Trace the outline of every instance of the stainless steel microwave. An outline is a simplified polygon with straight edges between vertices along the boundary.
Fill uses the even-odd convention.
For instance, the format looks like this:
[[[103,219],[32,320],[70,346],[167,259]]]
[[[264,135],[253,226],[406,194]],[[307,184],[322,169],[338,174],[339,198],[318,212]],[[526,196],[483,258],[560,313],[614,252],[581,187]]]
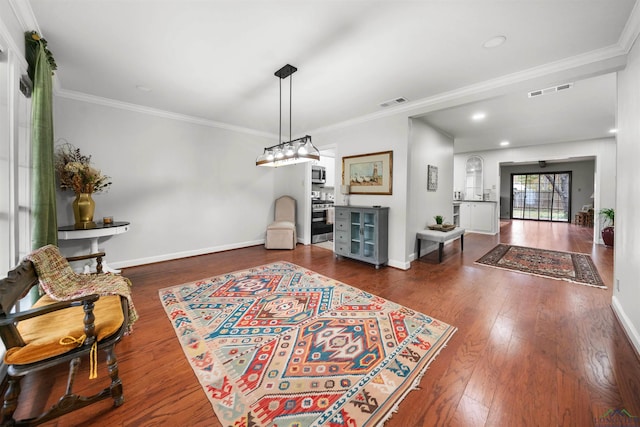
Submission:
[[[317,184],[324,184],[326,181],[326,170],[324,167],[320,166],[312,166],[312,183]]]
[[[314,184],[323,184],[328,181],[327,180],[327,170],[322,166],[311,166],[311,182]]]

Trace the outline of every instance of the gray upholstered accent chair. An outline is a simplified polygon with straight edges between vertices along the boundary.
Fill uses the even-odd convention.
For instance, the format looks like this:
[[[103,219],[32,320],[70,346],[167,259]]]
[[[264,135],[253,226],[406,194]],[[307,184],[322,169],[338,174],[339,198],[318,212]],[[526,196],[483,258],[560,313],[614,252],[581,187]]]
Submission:
[[[268,226],[266,231],[265,246],[266,249],[295,249],[297,241],[296,226],[296,200],[289,196],[282,196],[275,201],[275,220]]]

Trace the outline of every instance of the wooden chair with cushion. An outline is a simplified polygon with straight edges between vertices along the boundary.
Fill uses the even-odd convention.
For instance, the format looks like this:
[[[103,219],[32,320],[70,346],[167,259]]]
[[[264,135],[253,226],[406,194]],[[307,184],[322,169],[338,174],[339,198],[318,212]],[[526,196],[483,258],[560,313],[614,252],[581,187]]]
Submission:
[[[137,316],[130,297],[130,282],[122,276],[109,274],[81,275],[74,272],[55,246],[48,245],[35,251],[0,281],[0,335],[5,347],[4,362],[7,372],[3,382],[4,396],[0,425],[37,425],[106,398],[113,398],[115,407],[124,403],[123,391],[114,350],[114,346],[130,329]],[[18,405],[21,379],[27,374],[69,363],[69,376],[65,393],[49,410],[35,417],[16,421],[14,415]],[[73,393],[72,388],[81,358],[87,357],[91,364],[91,378],[97,378],[98,349],[105,351],[110,384],[93,396],[80,396]],[[27,295],[35,285],[46,291],[31,308],[25,311],[13,312],[19,301]],[[74,258],[74,260],[96,258],[99,262],[104,253]],[[34,396],[40,401],[48,396]]]

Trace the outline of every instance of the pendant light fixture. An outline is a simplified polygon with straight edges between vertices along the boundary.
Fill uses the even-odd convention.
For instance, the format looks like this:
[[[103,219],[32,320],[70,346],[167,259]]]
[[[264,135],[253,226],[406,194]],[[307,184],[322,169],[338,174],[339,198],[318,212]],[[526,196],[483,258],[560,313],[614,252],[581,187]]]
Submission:
[[[296,72],[297,68],[288,64],[274,73],[279,78],[280,94],[279,137],[278,144],[265,148],[263,152],[256,160],[256,166],[260,166],[275,167],[301,163],[320,159],[319,151],[313,144],[309,135],[293,140],[291,135],[292,121],[291,123],[292,109],[292,74]],[[282,141],[282,80],[289,78],[290,87],[289,92],[289,141]]]

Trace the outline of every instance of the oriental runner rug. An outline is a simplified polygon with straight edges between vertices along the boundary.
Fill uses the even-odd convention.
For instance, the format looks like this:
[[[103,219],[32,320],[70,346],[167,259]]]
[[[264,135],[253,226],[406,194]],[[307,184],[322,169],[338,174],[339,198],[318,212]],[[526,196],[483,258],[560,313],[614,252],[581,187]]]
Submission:
[[[590,256],[586,254],[565,252],[509,245],[505,244],[500,244],[479,259],[476,263],[493,267],[549,278],[568,281],[574,283],[606,289],[604,284]]]
[[[384,422],[396,411],[399,403],[410,390],[416,388],[423,373],[457,329],[426,315],[287,262],[278,262],[160,290],[160,298],[184,351],[220,422],[225,426],[370,426]]]

